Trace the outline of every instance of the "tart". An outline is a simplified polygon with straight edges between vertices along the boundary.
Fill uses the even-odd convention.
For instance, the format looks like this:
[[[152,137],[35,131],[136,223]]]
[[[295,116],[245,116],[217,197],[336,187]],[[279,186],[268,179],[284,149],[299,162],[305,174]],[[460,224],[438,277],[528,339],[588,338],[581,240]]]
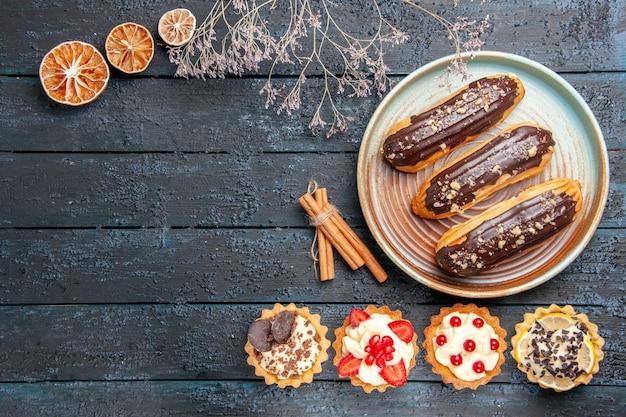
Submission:
[[[441,375],[444,383],[451,383],[458,390],[466,388],[475,389],[479,386],[487,383],[501,372],[501,366],[505,359],[504,352],[507,348],[506,337],[507,332],[500,326],[498,318],[491,315],[486,307],[480,308],[474,304],[462,304],[458,303],[450,307],[442,307],[439,314],[431,317],[431,325],[424,330],[425,339],[423,345],[426,351],[425,360],[432,365],[432,369],[434,373]]]
[[[248,355],[247,363],[254,366],[256,376],[263,376],[267,385],[276,384],[281,388],[291,386],[297,388],[303,383],[311,383],[314,375],[322,371],[322,363],[328,359],[327,351],[330,346],[330,342],[326,337],[328,327],[321,325],[319,315],[311,314],[307,307],[298,308],[292,303],[286,306],[277,303],[272,310],[263,310],[260,318],[251,323],[248,332],[248,339],[244,348]]]
[[[581,384],[588,384],[595,373],[599,372],[599,363],[604,357],[602,350],[605,342],[603,338],[598,335],[598,326],[591,323],[585,314],[576,314],[572,306],[568,305],[561,307],[553,304],[548,308],[539,308],[533,313],[524,313],[524,321],[515,326],[516,334],[511,338],[512,355],[518,364],[518,369],[525,373],[530,381],[537,383],[543,388],[550,388],[558,392],[567,391]]]
[[[336,339],[333,345],[336,355],[333,361],[337,368],[340,377],[349,377],[352,385],[361,387],[367,393],[377,390],[383,392],[390,387],[399,387],[406,384],[409,372],[416,364],[415,357],[418,351],[417,340],[417,335],[411,323],[407,320],[402,320],[402,313],[398,310],[392,311],[386,306],[377,307],[370,305],[363,310],[355,307],[344,321],[343,326],[335,330]]]

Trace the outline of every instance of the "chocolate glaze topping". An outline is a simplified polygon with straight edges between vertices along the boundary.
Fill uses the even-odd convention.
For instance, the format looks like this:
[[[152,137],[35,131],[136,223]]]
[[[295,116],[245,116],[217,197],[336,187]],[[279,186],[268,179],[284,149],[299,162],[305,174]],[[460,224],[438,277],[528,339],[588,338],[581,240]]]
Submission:
[[[410,125],[387,137],[383,145],[383,157],[394,166],[410,166],[428,158],[443,149],[450,149],[463,142],[467,136],[475,136],[500,120],[508,109],[513,106],[519,94],[518,85],[515,79],[506,75],[494,77],[486,77],[472,82],[465,88],[442,104],[410,118]]]
[[[467,239],[460,244],[443,247],[436,254],[437,260],[442,268],[457,275],[463,276],[472,275],[487,270],[506,258],[545,240],[564,228],[571,223],[575,214],[576,201],[566,193],[556,195],[550,190],[527,200],[497,216],[484,222],[481,226],[467,234]]]
[[[485,186],[494,185],[502,175],[507,174],[512,177],[541,164],[543,156],[551,152],[555,143],[550,132],[537,126],[523,125],[497,136],[482,147],[441,172],[431,180],[431,184],[426,191],[425,206],[428,210],[436,214],[451,212],[458,212],[466,204],[474,201],[476,193]]]
[[[282,311],[272,320],[257,320],[251,323],[248,330],[248,340],[257,351],[262,352],[266,352],[271,350],[274,342],[281,344],[287,343],[292,333],[295,321],[296,313],[289,311]]]
[[[295,313],[291,311],[281,311],[275,318],[272,324],[271,328],[271,332],[276,342],[281,343],[287,343],[291,335],[295,320]]]
[[[272,346],[273,337],[271,335],[271,322],[267,320],[257,320],[252,322],[248,330],[248,339],[252,345],[257,351],[262,352],[266,352],[271,350]]]

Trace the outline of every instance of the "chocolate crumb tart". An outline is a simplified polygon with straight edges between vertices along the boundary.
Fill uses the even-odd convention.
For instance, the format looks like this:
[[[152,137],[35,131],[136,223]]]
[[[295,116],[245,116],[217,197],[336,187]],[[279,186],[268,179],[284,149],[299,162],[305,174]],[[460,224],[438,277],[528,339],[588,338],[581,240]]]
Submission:
[[[330,346],[330,342],[326,337],[328,327],[321,325],[319,315],[311,314],[307,307],[298,308],[292,303],[286,306],[277,303],[272,310],[263,310],[260,318],[251,323],[248,332],[248,339],[244,348],[248,355],[247,363],[254,366],[256,376],[263,376],[267,385],[275,384],[282,388],[289,386],[297,388],[303,383],[308,383],[312,382],[314,374],[322,372],[322,363],[328,359],[327,351]]]
[[[516,333],[511,340],[512,349],[511,354],[517,362],[519,370],[525,373],[530,381],[537,383],[543,388],[552,389],[557,392],[567,391],[581,384],[588,384],[592,378],[599,370],[599,363],[604,357],[602,350],[604,339],[598,335],[598,326],[590,322],[586,314],[577,314],[571,305],[560,307],[553,304],[548,308],[539,308],[533,313],[524,313],[524,321],[515,326]]]

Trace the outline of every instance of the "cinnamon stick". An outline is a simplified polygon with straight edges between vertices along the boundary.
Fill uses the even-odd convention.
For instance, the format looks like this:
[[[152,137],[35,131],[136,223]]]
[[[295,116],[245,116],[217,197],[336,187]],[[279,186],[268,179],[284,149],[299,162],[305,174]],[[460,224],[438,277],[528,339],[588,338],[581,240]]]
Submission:
[[[356,270],[365,264],[365,262],[338,227],[335,222],[327,221],[321,223],[317,226],[320,231],[324,233],[333,246],[347,263],[351,269]],[[314,218],[323,214],[323,209],[317,203],[310,193],[305,193],[298,201],[310,217]]]
[[[337,212],[331,210],[330,204],[320,207],[310,193],[304,194],[298,201],[312,218],[327,213],[331,213],[326,221],[321,222],[318,227],[328,238],[340,254],[352,268],[354,270],[363,265],[366,265],[377,281],[382,282],[387,279],[387,274],[380,265],[366,246]],[[353,267],[344,254],[346,252],[351,254],[356,253],[356,258],[362,261],[353,264],[355,265],[360,264],[357,268]]]
[[[317,238],[319,258],[320,280],[323,281],[334,279],[335,275],[334,264],[333,247],[324,233],[318,233]],[[328,202],[326,188],[320,188],[315,191],[314,196],[317,203],[323,208]]]
[[[331,217],[331,221],[336,222],[337,226],[346,236],[346,238],[355,249],[359,255],[363,258],[365,265],[370,271],[377,281],[381,283],[387,279],[387,274],[364,243],[362,241],[339,214],[336,211]],[[329,209],[329,203],[322,209],[325,211]]]

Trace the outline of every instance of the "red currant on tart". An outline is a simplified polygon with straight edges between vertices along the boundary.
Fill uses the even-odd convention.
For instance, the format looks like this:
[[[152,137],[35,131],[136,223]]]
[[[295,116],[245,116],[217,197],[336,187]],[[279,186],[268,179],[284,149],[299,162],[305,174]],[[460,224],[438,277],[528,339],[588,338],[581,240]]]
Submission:
[[[393,352],[395,352],[394,343],[391,337],[386,335],[381,338],[379,335],[373,335],[370,339],[367,346],[363,350],[368,354],[365,358],[365,363],[370,366],[375,363],[378,367],[383,368],[386,366],[386,362],[393,360]]]
[[[457,327],[461,326],[462,322],[461,318],[458,316],[454,316],[450,318],[450,325],[453,327]]]
[[[490,340],[490,349],[494,351],[497,351],[500,345],[499,340],[494,338]]]
[[[458,303],[450,307],[442,307],[438,315],[431,317],[431,325],[424,330],[425,340],[422,345],[426,348],[426,362],[431,363],[433,372],[442,376],[444,383],[452,383],[456,389],[468,388],[473,389],[488,382],[496,375],[500,374],[500,368],[504,360],[503,352],[507,346],[505,338],[507,333],[499,324],[499,319],[491,315],[486,307],[481,308],[473,304],[464,304]]]
[[[460,353],[455,355],[451,355],[450,360],[451,364],[455,366],[459,366],[462,364],[463,360],[463,359]]]
[[[473,371],[479,374],[485,371],[485,366],[483,362],[479,360],[479,361],[474,362],[472,366]]]
[[[484,322],[485,323],[483,319],[479,317],[477,317],[473,320],[472,324],[473,322],[474,327],[478,328],[482,328],[484,326]]]
[[[473,352],[476,348],[476,344],[473,340],[469,339],[463,343],[464,350],[468,352]]]

